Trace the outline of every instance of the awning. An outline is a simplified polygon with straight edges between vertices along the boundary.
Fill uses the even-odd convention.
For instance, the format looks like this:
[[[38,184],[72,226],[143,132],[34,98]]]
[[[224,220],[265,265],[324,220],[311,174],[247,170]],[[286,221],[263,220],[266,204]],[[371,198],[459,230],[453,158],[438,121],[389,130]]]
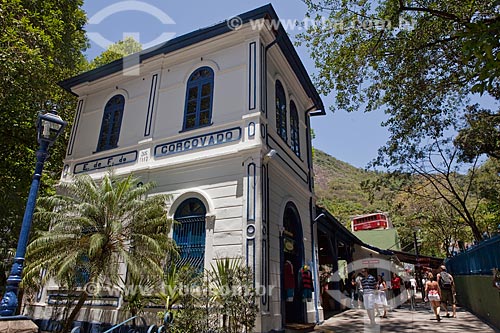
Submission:
[[[443,265],[444,259],[440,258],[422,255],[417,256],[416,254],[398,251],[392,251],[394,254],[401,262],[413,264],[417,266],[423,267],[427,267],[431,268],[436,269]]]

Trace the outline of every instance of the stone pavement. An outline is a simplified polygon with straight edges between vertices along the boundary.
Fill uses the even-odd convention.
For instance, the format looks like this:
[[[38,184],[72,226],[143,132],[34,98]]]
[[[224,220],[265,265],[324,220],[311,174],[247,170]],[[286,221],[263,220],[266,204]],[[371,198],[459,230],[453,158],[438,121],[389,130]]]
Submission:
[[[400,332],[405,333],[428,332],[432,331],[439,332],[500,333],[499,329],[492,328],[464,308],[457,307],[457,318],[448,318],[444,317],[445,313],[442,309],[441,315],[442,319],[441,322],[437,322],[433,313],[428,304],[418,303],[415,311],[411,311],[407,303],[403,307],[387,313],[388,318],[382,318],[378,317],[376,320],[377,325],[370,327],[368,318],[365,310],[361,309],[350,309],[334,316],[326,320],[320,325],[316,326],[315,332],[332,333],[363,333]]]

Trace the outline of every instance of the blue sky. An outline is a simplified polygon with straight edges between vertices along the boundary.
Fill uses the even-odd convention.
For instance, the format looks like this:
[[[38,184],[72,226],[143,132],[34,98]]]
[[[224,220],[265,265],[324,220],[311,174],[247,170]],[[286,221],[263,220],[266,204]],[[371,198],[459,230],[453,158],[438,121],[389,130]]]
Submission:
[[[123,1],[115,0],[86,0],[83,7],[91,23],[85,26],[90,38],[90,47],[86,53],[88,59],[92,59],[104,51],[106,41],[115,42],[122,40],[124,36],[131,35],[146,45],[164,36],[178,36],[219,22],[268,3],[272,4],[281,20],[303,20],[307,8],[301,0],[278,0],[272,1],[248,0],[244,1],[230,0],[213,0],[209,1],[197,0],[168,1],[162,0]],[[377,149],[388,140],[388,131],[380,125],[385,117],[382,112],[365,113],[361,110],[354,113],[337,112],[333,113],[328,109],[333,103],[333,96],[322,96],[328,115],[321,117],[313,117],[312,124],[316,137],[313,142],[314,146],[341,160],[363,169],[377,154]],[[297,50],[310,75],[316,71],[306,48],[300,46]],[[288,33],[292,36],[299,31],[289,29]],[[139,5],[144,11],[131,9]]]

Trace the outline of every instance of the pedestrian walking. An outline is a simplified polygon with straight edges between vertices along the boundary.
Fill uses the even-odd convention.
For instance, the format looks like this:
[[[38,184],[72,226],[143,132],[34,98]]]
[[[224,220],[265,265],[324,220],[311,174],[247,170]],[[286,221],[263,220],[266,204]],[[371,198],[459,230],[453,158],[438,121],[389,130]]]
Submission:
[[[396,273],[392,273],[391,286],[393,293],[394,302],[397,309],[401,308],[401,302],[400,298],[401,290],[401,279]]]
[[[361,283],[363,291],[363,303],[368,315],[370,322],[370,326],[376,325],[375,320],[374,307],[375,303],[377,283],[376,279],[370,274],[366,268],[363,268],[361,272],[363,276]]]
[[[410,304],[410,308],[411,310],[415,310],[416,304],[416,295],[417,283],[416,279],[412,276],[411,276],[409,281],[410,283],[409,294]]]
[[[358,308],[363,308],[363,290],[362,286],[361,281],[363,277],[363,274],[359,273],[358,274],[355,280],[356,282],[356,292],[358,296],[357,301],[358,299]]]
[[[354,272],[350,274],[345,284],[349,286],[351,302],[351,308],[357,308],[357,302],[358,298],[357,291],[357,286]]]
[[[425,286],[425,291],[437,321],[439,322],[441,321],[440,312],[441,289],[440,288],[436,278],[432,273],[428,273],[428,280]]]
[[[453,276],[449,273],[448,273],[446,268],[443,264],[440,268],[441,272],[437,276],[437,281],[441,290],[441,304],[444,308],[446,313],[446,317],[449,317],[448,305],[452,305],[452,317],[456,319],[456,293],[454,281]]]
[[[380,315],[379,311],[379,307],[380,305],[383,309],[383,313],[380,318],[387,318],[387,307],[388,305],[386,295],[387,285],[385,281],[381,275],[378,275],[377,287],[375,303],[375,309],[377,313],[377,315]]]

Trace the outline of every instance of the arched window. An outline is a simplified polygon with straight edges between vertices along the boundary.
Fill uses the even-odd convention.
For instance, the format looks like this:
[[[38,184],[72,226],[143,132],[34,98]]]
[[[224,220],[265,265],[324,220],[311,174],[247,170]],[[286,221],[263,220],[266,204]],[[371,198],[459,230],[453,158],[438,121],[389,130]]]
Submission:
[[[277,80],[275,85],[276,107],[276,128],[279,136],[287,143],[287,119],[286,102],[286,98],[284,90],[281,81]]]
[[[98,153],[100,151],[116,148],[118,143],[122,119],[125,103],[125,99],[123,95],[115,95],[108,101],[106,105],[104,110],[99,139],[97,149]]]
[[[201,67],[192,73],[187,82],[187,88],[185,108],[185,112],[183,130],[187,130],[210,125],[211,121],[213,98],[214,72],[210,67]]]
[[[299,157],[300,157],[300,147],[299,126],[299,120],[297,110],[295,103],[292,100],[290,103],[290,116],[291,138],[291,148],[294,153]]]
[[[178,247],[180,257],[175,264],[179,267],[189,264],[190,266],[199,270],[203,270],[204,266],[205,244],[205,229],[206,207],[198,198],[191,198],[182,202],[175,212],[174,218],[178,223],[175,224],[173,230],[173,238]]]

